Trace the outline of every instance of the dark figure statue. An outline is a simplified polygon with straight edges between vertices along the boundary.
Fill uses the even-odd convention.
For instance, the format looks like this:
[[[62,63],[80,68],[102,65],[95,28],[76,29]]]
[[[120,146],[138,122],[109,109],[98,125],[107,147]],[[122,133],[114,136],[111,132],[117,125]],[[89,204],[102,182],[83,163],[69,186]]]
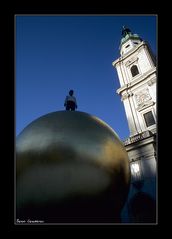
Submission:
[[[123,26],[122,35],[124,38],[127,34],[131,33],[131,30],[130,29],[125,27],[126,26]]]
[[[64,106],[65,106],[67,111],[72,110],[70,111],[75,111],[76,108],[77,110],[77,105],[76,98],[73,96],[74,92],[75,91],[71,90],[70,89],[69,94],[70,95],[66,96]]]

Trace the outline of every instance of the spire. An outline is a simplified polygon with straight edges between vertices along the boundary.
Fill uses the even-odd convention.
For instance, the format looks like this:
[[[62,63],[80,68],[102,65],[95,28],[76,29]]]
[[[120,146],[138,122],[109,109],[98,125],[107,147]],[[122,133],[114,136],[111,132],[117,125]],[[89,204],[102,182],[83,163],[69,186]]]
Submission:
[[[127,34],[131,34],[131,30],[130,29],[125,27],[126,26],[123,26],[122,35],[124,38]]]
[[[122,46],[128,41],[130,40],[132,41],[136,41],[140,42],[143,40],[137,35],[139,34],[136,34],[132,33],[130,29],[128,27],[124,26],[122,28],[122,38],[120,43],[120,47],[119,47],[121,51]]]

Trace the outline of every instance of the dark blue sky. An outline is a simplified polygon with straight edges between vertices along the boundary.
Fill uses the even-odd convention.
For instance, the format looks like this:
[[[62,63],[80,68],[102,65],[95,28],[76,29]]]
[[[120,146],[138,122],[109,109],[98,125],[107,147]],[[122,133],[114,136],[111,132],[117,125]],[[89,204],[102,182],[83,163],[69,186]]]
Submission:
[[[64,100],[70,89],[73,89],[78,102],[78,111],[86,112],[96,116],[103,120],[113,128],[122,140],[129,136],[128,124],[126,118],[124,107],[116,91],[120,86],[116,71],[112,66],[112,62],[120,56],[119,52],[119,48],[122,26],[125,25],[130,28],[133,33],[137,33],[142,39],[148,41],[154,53],[156,54],[157,32],[157,16],[153,15],[130,15],[126,16],[114,15],[69,15],[49,15],[16,15],[16,48],[15,60],[16,64],[16,74],[15,78],[16,86],[16,136],[31,122],[41,116],[51,112],[64,110]]]

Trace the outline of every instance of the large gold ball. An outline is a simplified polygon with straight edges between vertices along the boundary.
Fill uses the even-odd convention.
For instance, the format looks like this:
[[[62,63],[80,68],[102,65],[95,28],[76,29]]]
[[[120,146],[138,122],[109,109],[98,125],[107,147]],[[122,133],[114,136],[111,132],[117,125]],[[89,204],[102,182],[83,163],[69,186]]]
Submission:
[[[31,123],[25,128],[17,138],[16,145],[16,217],[20,220],[42,220],[45,222],[69,223],[73,222],[77,223],[84,222],[118,222],[120,213],[127,197],[130,181],[130,174],[128,157],[125,148],[116,133],[105,122],[94,116],[83,112],[59,111],[44,115]]]

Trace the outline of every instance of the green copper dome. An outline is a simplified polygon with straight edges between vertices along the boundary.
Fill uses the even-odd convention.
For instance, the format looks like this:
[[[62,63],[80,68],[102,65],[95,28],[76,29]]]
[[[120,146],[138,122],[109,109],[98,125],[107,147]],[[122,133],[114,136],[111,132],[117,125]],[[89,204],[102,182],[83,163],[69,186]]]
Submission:
[[[120,43],[120,47],[121,49],[122,45],[130,39],[135,40],[141,40],[142,42],[142,40],[139,36],[138,34],[133,34],[130,29],[127,28],[123,26],[122,35],[123,36]]]

